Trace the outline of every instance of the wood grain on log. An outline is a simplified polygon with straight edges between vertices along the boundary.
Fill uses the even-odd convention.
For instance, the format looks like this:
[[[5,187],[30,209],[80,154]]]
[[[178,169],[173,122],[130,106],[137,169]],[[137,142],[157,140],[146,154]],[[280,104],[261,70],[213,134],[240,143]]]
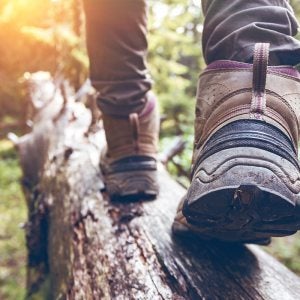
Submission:
[[[24,187],[30,212],[27,227],[27,236],[29,256],[28,269],[28,296],[33,298],[38,295],[45,299],[219,299],[277,299],[284,300],[300,298],[300,281],[298,277],[258,247],[206,242],[192,236],[176,237],[171,234],[171,226],[179,200],[185,194],[185,189],[175,182],[161,166],[159,171],[161,191],[157,200],[149,202],[123,203],[112,203],[103,191],[104,185],[99,166],[100,152],[105,142],[103,129],[89,131],[92,116],[83,104],[71,100],[64,104],[61,95],[57,91],[53,99],[37,110],[32,133],[20,139],[18,144],[24,175]],[[49,79],[40,80],[38,84],[36,78],[32,76],[30,83],[40,85],[39,94],[36,89],[32,93],[33,98],[45,92],[42,87],[49,84]]]

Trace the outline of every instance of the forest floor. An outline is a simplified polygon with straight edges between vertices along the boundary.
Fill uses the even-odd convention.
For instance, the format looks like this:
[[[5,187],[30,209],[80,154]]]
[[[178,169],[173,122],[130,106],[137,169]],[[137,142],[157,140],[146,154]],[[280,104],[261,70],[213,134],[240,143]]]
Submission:
[[[26,250],[23,226],[26,221],[27,214],[25,200],[23,196],[20,183],[21,175],[17,154],[12,144],[5,138],[0,141],[0,288],[0,300],[15,300],[24,299],[25,291],[26,261]],[[264,247],[264,249],[275,256],[287,266],[295,272],[300,275],[300,233],[290,237],[274,239],[270,247]]]
[[[0,140],[0,300],[18,300],[24,299],[25,291],[26,259],[26,253],[24,231],[22,228],[27,216],[26,205],[22,192],[20,183],[21,175],[21,171],[18,162],[17,154],[9,140]]]

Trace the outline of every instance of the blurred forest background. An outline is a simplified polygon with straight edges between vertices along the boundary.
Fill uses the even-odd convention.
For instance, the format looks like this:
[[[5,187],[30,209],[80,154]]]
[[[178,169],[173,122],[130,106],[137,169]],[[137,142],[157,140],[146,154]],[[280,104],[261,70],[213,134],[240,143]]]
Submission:
[[[24,234],[22,226],[26,221],[26,207],[19,182],[21,177],[17,155],[11,144],[6,138],[7,133],[12,131],[21,135],[28,130],[26,125],[27,111],[27,100],[23,82],[25,72],[50,71],[53,76],[61,76],[68,78],[75,91],[78,89],[88,76],[88,59],[86,54],[84,34],[84,18],[82,10],[81,0],[1,0],[0,5],[0,153],[0,299],[23,299],[25,294],[25,274],[26,254]],[[154,88],[160,99],[161,112],[164,117],[161,138],[161,147],[162,151],[179,136],[186,142],[186,149],[168,164],[168,168],[182,184],[187,185],[192,148],[193,135],[194,101],[198,74],[205,66],[201,52],[201,38],[203,19],[201,12],[200,0],[150,0],[149,29],[149,67],[155,82]],[[274,254],[288,266],[300,274],[300,235],[283,239],[277,239],[268,250]],[[291,1],[300,21],[300,0]]]

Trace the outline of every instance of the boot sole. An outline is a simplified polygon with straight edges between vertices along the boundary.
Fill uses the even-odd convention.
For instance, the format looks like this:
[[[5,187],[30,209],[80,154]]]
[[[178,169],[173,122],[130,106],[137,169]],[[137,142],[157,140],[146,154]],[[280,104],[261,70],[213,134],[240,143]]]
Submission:
[[[140,200],[150,200],[155,199],[158,194],[159,189],[157,182],[157,171],[151,171],[147,170],[145,171],[133,171],[123,172],[108,174],[105,176],[106,190],[110,196],[111,200],[135,201]]]
[[[300,201],[300,188],[299,171],[288,161],[277,155],[261,149],[242,147],[241,148],[224,150],[205,159],[195,175],[183,206],[182,212],[189,225],[204,237],[221,240],[235,242],[239,241],[245,243],[250,242],[259,243],[268,241],[272,237],[290,236],[300,229],[300,211],[299,207]]]

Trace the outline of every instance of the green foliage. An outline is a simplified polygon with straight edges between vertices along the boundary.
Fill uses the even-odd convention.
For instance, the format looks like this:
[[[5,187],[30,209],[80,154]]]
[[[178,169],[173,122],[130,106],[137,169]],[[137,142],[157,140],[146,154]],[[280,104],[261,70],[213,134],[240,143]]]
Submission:
[[[21,174],[20,168],[18,164],[17,155],[11,143],[6,140],[1,140],[0,145],[0,229],[0,299],[23,299],[25,294],[25,268],[26,256],[24,234],[23,230],[20,228],[20,224],[25,222],[26,218],[26,206],[19,182]]]
[[[34,41],[28,39],[21,33],[23,24],[29,24],[36,25],[42,22],[42,17],[39,12],[41,10],[47,10],[45,5],[46,1],[35,1],[36,3],[30,9],[26,5],[26,1],[16,0],[11,1],[5,1],[1,4],[2,8],[0,12],[0,38],[2,42],[0,45],[1,58],[0,56],[0,76],[1,80],[0,91],[0,106],[1,104],[0,118],[8,114],[17,116],[21,116],[23,107],[22,102],[24,98],[22,91],[20,88],[20,78],[24,72],[34,70],[34,64],[42,60],[38,60],[37,57],[41,57],[44,53],[44,49]],[[41,63],[41,69],[47,62],[50,66],[50,60],[45,55],[44,59],[44,63]]]
[[[187,148],[181,155],[177,155],[174,159],[175,164],[168,164],[168,169],[175,175],[184,177],[183,174],[188,174],[190,165],[193,140],[193,127],[195,98],[198,76],[200,72],[204,67],[204,63],[201,51],[202,18],[200,1],[187,1],[170,0],[166,1],[150,1],[149,39],[149,53],[148,58],[151,75],[154,77],[154,89],[159,97],[161,107],[161,111],[167,120],[162,125],[162,145],[167,144],[176,136],[182,136],[187,143]],[[189,182],[186,177],[181,180],[185,185]]]
[[[276,257],[286,265],[286,266],[300,275],[300,234],[299,231],[296,235],[288,237],[283,238],[279,238],[273,239],[272,245],[264,249]]]
[[[76,0],[53,1],[49,0],[2,0],[0,7],[0,38],[2,42],[0,46],[1,57],[0,58],[0,77],[1,81],[0,90],[0,122],[5,116],[10,115],[16,118],[23,119],[24,115],[24,108],[25,94],[21,84],[23,74],[26,72],[33,72],[41,70],[49,71],[53,74],[60,74],[68,77],[76,88],[87,74],[87,69],[88,65],[85,51],[84,42],[75,30],[78,26],[75,24],[78,18],[75,19],[73,6]]]
[[[184,115],[183,121],[190,124],[193,120],[194,102],[198,75],[203,66],[203,61],[200,48],[201,34],[199,27],[201,23],[201,14],[200,5],[194,4],[194,1],[179,1],[174,0],[168,1],[151,2],[150,10],[149,43],[149,53],[148,58],[151,73],[155,81],[154,89],[159,96],[162,108],[162,112],[167,115],[168,119],[178,119],[179,114]]]

